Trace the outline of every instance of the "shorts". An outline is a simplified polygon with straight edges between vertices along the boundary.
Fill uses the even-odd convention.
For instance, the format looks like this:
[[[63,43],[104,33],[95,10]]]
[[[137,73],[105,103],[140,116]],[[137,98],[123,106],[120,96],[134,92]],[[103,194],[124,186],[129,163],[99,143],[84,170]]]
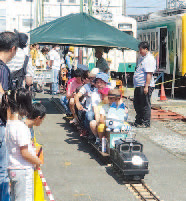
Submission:
[[[11,195],[10,193],[11,201],[33,201],[34,199],[34,186],[33,173],[33,169],[31,168],[27,168],[29,169],[9,169],[8,172],[10,180],[11,185],[10,189]]]
[[[9,185],[9,182],[2,182],[0,185],[0,201],[10,201]]]

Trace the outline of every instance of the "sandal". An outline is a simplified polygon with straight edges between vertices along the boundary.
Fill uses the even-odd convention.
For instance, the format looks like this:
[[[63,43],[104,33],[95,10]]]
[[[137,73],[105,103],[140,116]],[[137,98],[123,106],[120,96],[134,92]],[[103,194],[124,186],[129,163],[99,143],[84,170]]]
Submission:
[[[73,119],[68,123],[73,124],[77,124],[78,123],[76,119],[75,118]]]
[[[87,134],[86,130],[80,130],[80,137],[88,136],[87,135]]]

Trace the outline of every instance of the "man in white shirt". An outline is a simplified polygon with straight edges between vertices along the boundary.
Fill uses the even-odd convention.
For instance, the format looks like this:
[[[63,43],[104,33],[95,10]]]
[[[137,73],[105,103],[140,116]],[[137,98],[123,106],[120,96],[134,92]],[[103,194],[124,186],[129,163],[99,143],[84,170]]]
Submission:
[[[58,45],[54,45],[53,44],[52,49],[49,53],[50,63],[50,68],[52,69],[53,73],[53,78],[52,89],[52,93],[53,95],[57,94],[59,90],[58,89],[59,78],[60,64],[61,64],[60,60],[60,56],[59,52],[60,48]]]
[[[137,68],[134,74],[133,78],[135,91],[134,92],[134,106],[136,113],[136,117],[135,124],[133,124],[137,127],[143,127],[145,128],[150,127],[151,109],[151,98],[152,92],[155,86],[153,75],[156,69],[156,62],[153,55],[149,52],[149,44],[146,42],[141,42],[138,47],[139,47],[139,52],[141,56],[138,61]]]

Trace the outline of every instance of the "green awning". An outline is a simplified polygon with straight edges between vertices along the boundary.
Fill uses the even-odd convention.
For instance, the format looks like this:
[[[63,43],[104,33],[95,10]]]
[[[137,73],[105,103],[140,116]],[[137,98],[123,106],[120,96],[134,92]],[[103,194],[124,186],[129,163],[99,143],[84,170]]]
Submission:
[[[35,43],[44,44],[56,44],[76,46],[97,47],[101,46],[115,48],[115,47],[136,50],[138,50],[138,43],[140,42],[133,37],[95,18],[87,14],[83,13],[76,14],[71,14],[57,19],[41,26],[36,28],[30,32],[30,40],[31,44]]]

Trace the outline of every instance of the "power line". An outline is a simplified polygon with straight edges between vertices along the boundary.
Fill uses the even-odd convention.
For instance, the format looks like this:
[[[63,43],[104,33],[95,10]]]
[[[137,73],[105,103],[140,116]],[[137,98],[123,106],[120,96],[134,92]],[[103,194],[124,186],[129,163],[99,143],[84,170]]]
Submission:
[[[146,0],[138,0],[132,1],[130,0],[130,2],[127,6],[128,10],[127,11],[128,15],[130,12],[130,14],[134,12],[133,10],[132,12],[133,7],[135,9],[140,9],[140,12],[139,14],[147,13],[149,12],[153,12],[157,10],[161,10],[165,8],[166,8],[166,0],[162,1],[163,0],[159,0],[155,2],[150,2]],[[135,5],[135,6],[132,5],[136,4]],[[144,10],[141,10],[142,9]]]
[[[134,6],[130,7],[125,7],[128,8],[136,8],[140,9],[149,8],[158,8],[160,7],[156,7],[146,6],[145,7],[141,6],[137,7],[139,6]]]

